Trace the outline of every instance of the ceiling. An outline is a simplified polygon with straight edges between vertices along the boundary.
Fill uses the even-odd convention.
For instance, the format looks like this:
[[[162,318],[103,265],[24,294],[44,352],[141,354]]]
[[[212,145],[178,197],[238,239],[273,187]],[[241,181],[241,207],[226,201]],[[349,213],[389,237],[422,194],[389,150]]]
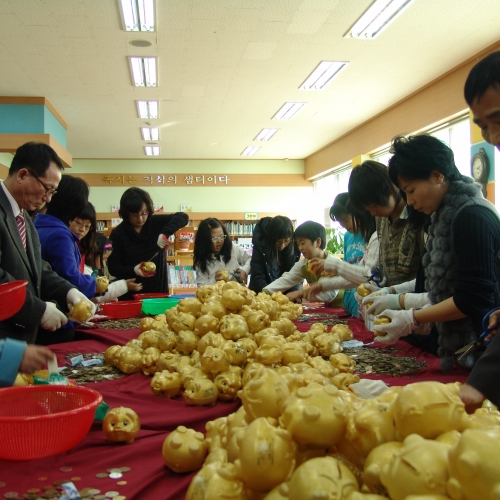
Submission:
[[[498,0],[416,0],[373,41],[346,39],[342,37],[373,0],[157,0],[157,31],[153,33],[128,33],[122,29],[118,0],[0,0],[0,96],[43,96],[49,99],[68,124],[67,148],[74,158],[145,158],[140,131],[145,122],[138,118],[135,103],[139,99],[155,99],[160,101],[160,116],[150,124],[160,127],[161,158],[237,159],[247,145],[263,145],[253,158],[304,158],[500,39],[500,12]],[[322,91],[299,91],[298,87],[322,59],[348,61],[350,65]],[[158,57],[158,88],[133,88],[127,57],[133,55],[153,55]],[[270,120],[285,101],[308,102],[307,106],[288,122]],[[281,129],[268,143],[257,143],[252,140],[265,126]],[[136,39],[152,41],[151,47],[137,48],[128,43]]]

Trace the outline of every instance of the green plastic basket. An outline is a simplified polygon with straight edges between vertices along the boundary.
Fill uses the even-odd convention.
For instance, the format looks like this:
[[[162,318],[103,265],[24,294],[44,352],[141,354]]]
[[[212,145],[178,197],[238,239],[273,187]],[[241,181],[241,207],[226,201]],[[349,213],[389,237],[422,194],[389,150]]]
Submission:
[[[146,314],[151,315],[163,314],[167,310],[177,305],[180,299],[168,298],[159,298],[157,299],[142,299],[142,313]]]

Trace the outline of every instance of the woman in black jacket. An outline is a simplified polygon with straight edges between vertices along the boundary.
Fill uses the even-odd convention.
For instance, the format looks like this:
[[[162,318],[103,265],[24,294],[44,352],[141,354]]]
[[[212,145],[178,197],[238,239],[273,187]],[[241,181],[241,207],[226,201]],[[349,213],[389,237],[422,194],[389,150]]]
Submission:
[[[125,279],[136,278],[136,282],[143,284],[142,293],[153,293],[157,292],[168,293],[167,268],[163,249],[169,245],[168,237],[187,224],[189,219],[185,213],[163,214],[154,215],[153,203],[149,194],[141,188],[133,187],[126,190],[121,198],[119,215],[123,220],[110,234],[113,250],[108,260],[109,272],[118,279]],[[144,271],[141,264],[151,259],[156,265],[156,273],[148,273]],[[133,300],[131,291],[121,296],[119,300]]]
[[[251,263],[251,274],[249,288],[257,293],[261,292],[266,286],[279,278],[284,273],[289,271],[300,258],[300,253],[293,239],[294,228],[290,219],[284,216],[277,216],[273,218],[267,217],[260,220],[257,224],[254,230],[252,240],[253,247]],[[284,292],[284,294],[303,288],[301,283]]]

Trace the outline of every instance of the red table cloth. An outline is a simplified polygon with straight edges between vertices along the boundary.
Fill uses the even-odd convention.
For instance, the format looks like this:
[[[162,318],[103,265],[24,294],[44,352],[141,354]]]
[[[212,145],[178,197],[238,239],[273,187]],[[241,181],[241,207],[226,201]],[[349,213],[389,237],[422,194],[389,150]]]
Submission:
[[[52,484],[58,480],[75,478],[74,482],[78,489],[89,487],[100,490],[101,494],[115,490],[130,500],[183,499],[194,474],[175,474],[164,466],[161,453],[162,445],[169,432],[182,425],[204,433],[206,422],[234,412],[239,406],[239,401],[227,403],[219,402],[213,407],[191,407],[186,405],[182,396],[169,400],[151,394],[150,385],[151,378],[138,373],[113,380],[94,383],[87,385],[103,394],[104,401],[111,407],[124,406],[136,410],[141,422],[141,429],[133,444],[113,444],[106,441],[100,423],[94,423],[90,431],[80,444],[66,453],[40,459],[22,462],[11,462],[0,459],[0,499],[8,491],[18,492],[21,498],[30,489]],[[79,330],[80,341],[49,346],[57,354],[60,367],[65,363],[64,355],[71,353],[91,353],[102,352],[111,345],[123,344],[139,335],[139,329],[123,331],[98,329]],[[446,375],[439,370],[439,359],[400,340],[395,346],[401,355],[412,356],[427,363],[427,367],[417,372],[396,378],[389,375],[363,375],[363,377],[383,380],[390,385],[401,385],[424,380],[438,380],[443,382],[464,381],[468,372],[458,368]],[[366,330],[362,321],[351,318],[347,319],[356,339],[370,343],[374,335]],[[104,473],[107,469],[128,467],[132,469],[119,479],[99,478],[95,474]],[[305,312],[324,313],[345,313],[340,309],[315,308]],[[310,327],[310,323],[297,322],[298,330],[307,331]],[[72,468],[63,472],[59,468]]]

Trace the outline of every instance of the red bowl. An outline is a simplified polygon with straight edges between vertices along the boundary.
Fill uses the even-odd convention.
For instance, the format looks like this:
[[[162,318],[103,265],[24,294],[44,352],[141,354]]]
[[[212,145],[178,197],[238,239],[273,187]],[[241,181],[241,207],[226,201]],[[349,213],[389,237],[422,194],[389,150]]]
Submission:
[[[102,310],[105,315],[113,319],[119,319],[132,318],[136,316],[140,313],[142,306],[142,302],[138,301],[120,301],[118,302],[110,302],[101,304]]]
[[[16,280],[16,281],[0,284],[0,321],[11,317],[19,311],[24,303],[26,296],[26,286],[29,281],[23,280]]]
[[[163,293],[137,293],[139,294],[134,294],[133,296],[135,300],[147,299],[162,298],[167,298],[169,294]]]

